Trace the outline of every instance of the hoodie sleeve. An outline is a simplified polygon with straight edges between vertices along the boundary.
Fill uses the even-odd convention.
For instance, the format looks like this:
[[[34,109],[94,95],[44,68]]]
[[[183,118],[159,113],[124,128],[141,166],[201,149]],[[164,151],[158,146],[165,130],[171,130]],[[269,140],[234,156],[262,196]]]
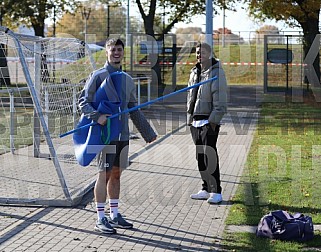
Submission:
[[[94,100],[95,94],[97,89],[97,85],[100,81],[100,77],[94,74],[91,74],[85,85],[83,90],[82,91],[78,100],[78,104],[79,108],[81,111],[86,117],[95,121],[97,121],[99,117],[101,115],[96,109],[95,110],[91,104]]]
[[[146,119],[144,115],[141,111],[142,110],[135,110],[130,113],[130,117],[133,123],[142,136],[144,140],[148,143],[149,143],[154,139],[155,139],[157,135]],[[137,102],[135,93],[136,89],[134,88],[133,88],[130,93],[130,97],[128,105],[129,108],[133,108],[133,107],[137,106]]]
[[[144,140],[148,143],[149,143],[154,139],[155,139],[157,135],[156,134],[153,129],[148,122],[145,117],[143,113],[139,110],[136,110],[130,113],[130,117],[133,122],[133,123],[138,130],[141,134]]]

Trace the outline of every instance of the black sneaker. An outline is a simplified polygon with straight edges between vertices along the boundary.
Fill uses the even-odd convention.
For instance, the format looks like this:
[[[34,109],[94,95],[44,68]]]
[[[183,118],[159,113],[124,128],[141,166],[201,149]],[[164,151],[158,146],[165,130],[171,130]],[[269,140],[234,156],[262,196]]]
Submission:
[[[102,232],[100,233],[112,234],[116,233],[116,230],[112,227],[108,221],[109,220],[105,217],[99,220],[97,220],[96,224],[94,229],[97,231]]]
[[[133,224],[130,223],[125,220],[119,212],[116,217],[113,219],[112,220],[109,216],[108,219],[109,223],[112,227],[116,227],[120,228],[129,229],[133,228]]]

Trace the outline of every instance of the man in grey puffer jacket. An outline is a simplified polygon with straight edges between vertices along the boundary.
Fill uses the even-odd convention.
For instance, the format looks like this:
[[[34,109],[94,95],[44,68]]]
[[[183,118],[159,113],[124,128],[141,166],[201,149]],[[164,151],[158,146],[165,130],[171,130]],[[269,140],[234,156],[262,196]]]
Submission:
[[[206,43],[199,43],[196,47],[196,57],[198,62],[191,70],[188,86],[190,86],[217,76],[217,79],[202,85],[197,88],[190,89],[187,96],[187,118],[194,144],[196,145],[196,158],[198,163],[198,167],[203,181],[202,188],[199,192],[191,195],[191,199],[197,199],[206,200],[211,204],[216,204],[222,202],[222,191],[220,178],[219,161],[216,144],[220,128],[220,123],[227,110],[227,84],[225,74],[219,61],[212,57],[212,51],[210,46]]]

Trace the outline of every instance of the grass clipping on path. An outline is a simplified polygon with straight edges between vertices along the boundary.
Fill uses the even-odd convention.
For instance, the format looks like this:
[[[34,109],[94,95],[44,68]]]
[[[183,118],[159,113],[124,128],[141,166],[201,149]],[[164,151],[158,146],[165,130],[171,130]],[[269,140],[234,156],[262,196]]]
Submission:
[[[283,102],[273,102],[271,103],[263,103],[257,128],[240,184],[235,195],[232,200],[232,205],[226,221],[226,225],[257,225],[262,216],[273,210],[286,210],[292,213],[300,212],[311,216],[314,224],[321,224],[321,109],[320,104]],[[225,241],[231,245],[232,252],[233,242],[236,247],[247,247],[247,250],[234,250],[238,251],[256,251],[261,250],[253,244],[259,242],[262,246],[262,251],[301,251],[303,245],[298,245],[297,250],[292,245],[288,247],[286,242],[257,240],[254,234],[236,233],[232,234],[226,234]],[[321,246],[321,238],[319,233],[315,239],[307,244]],[[272,250],[265,246],[274,244]],[[290,247],[295,250],[286,250]]]

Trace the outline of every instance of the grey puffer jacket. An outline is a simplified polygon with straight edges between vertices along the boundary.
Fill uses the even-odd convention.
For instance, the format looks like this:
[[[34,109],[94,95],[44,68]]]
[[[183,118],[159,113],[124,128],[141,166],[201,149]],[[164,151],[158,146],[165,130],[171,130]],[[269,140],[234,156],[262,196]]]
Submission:
[[[207,68],[202,70],[199,63],[194,67],[191,70],[188,86],[191,86],[195,84],[209,79],[215,76],[219,78],[208,83],[204,84],[199,87],[195,102],[195,104],[193,100],[193,92],[197,91],[197,88],[189,89],[187,97],[187,122],[190,126],[193,120],[193,116],[201,116],[208,117],[209,123],[219,124],[227,110],[227,83],[225,73],[221,66],[220,62],[212,58],[212,64]]]
[[[94,108],[91,103],[94,101],[96,91],[105,79],[112,73],[120,70],[113,67],[106,62],[104,67],[93,72],[89,77],[85,85],[79,98],[78,105],[81,111],[87,118],[97,121],[101,114],[96,110]],[[136,95],[136,90],[135,85],[132,78],[127,74],[126,77],[122,82],[120,99],[121,101],[121,111],[137,106]],[[151,142],[156,136],[156,134],[140,110],[135,110],[130,113],[130,117],[138,130],[146,142]],[[121,141],[125,141],[129,140],[129,130],[128,121],[129,117],[128,113],[121,114],[122,129],[119,140]]]

